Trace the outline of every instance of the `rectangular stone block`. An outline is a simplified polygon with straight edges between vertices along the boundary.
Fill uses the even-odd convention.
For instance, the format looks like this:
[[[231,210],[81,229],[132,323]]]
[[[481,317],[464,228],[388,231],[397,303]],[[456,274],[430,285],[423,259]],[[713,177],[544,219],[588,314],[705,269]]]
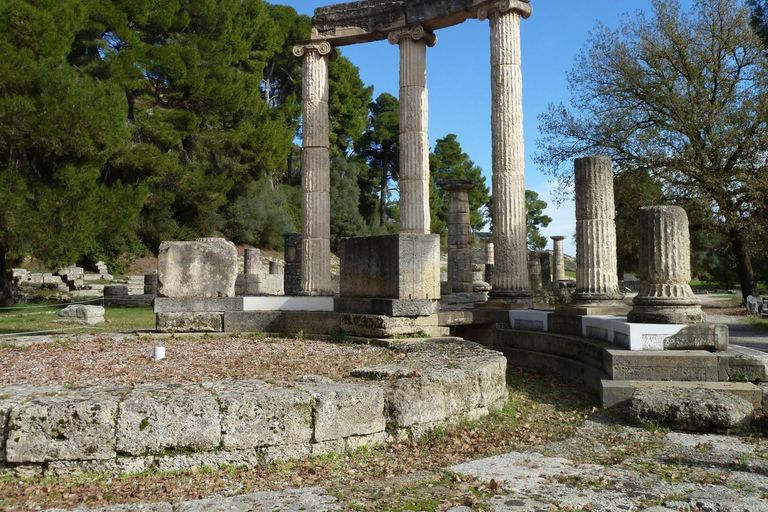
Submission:
[[[121,404],[117,425],[117,452],[137,456],[163,453],[168,450],[212,450],[221,444],[221,422],[219,405],[215,397],[210,393],[204,392],[199,385],[138,385]]]
[[[719,377],[720,381],[728,381],[734,379],[745,380],[751,382],[763,382],[768,381],[768,354],[763,352],[748,348],[739,346],[731,346],[728,350],[717,354],[720,368]]]
[[[570,335],[573,336],[582,336],[582,316],[552,313],[548,315],[548,331],[553,333]]]
[[[159,332],[222,332],[224,329],[224,313],[220,312],[204,312],[186,313],[177,312],[173,313],[156,313],[156,330]]]
[[[605,371],[615,380],[681,381],[717,382],[719,372],[717,356],[705,351],[634,351],[607,349],[605,353]]]
[[[163,297],[192,297],[196,298],[229,297],[235,296],[235,283],[238,272],[238,262],[237,251],[234,244],[223,239],[203,239],[195,242],[163,242],[160,246],[158,254],[158,296]]]
[[[712,382],[653,381],[622,381],[602,380],[600,398],[602,407],[612,407],[626,402],[631,399],[632,395],[636,389],[649,388],[689,389],[708,389],[730,393],[750,402],[758,413],[763,410],[762,395],[760,388],[750,383]]]
[[[243,311],[244,299],[240,297],[212,298],[181,298],[157,297],[154,302],[154,313],[187,313],[210,312]]]
[[[118,397],[109,393],[85,392],[81,391],[79,396],[41,396],[16,405],[11,408],[7,423],[6,460],[12,463],[37,463],[58,460],[96,460],[114,458],[116,454],[115,447],[116,418],[118,409]]]
[[[247,449],[265,446],[309,443],[312,438],[312,407],[311,398],[308,393],[288,388],[271,388],[263,382],[253,381],[249,382],[230,382],[214,383],[204,386],[218,397],[221,408],[222,436],[221,441],[223,450]]]
[[[432,300],[369,299],[353,298],[336,298],[334,302],[334,311],[341,313],[347,313],[381,315],[400,317],[406,317],[429,316],[437,313],[439,309],[439,301]]]
[[[371,385],[343,384],[300,383],[295,386],[299,389],[307,392],[312,396],[314,413],[314,435],[313,442],[320,442],[347,437],[373,434],[383,432],[385,428],[384,407],[384,393],[380,387]]]

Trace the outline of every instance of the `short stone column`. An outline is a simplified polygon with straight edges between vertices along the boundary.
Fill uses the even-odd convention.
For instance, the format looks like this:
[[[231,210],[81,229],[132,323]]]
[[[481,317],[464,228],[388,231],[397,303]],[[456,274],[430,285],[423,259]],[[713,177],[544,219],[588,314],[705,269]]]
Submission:
[[[540,251],[540,259],[542,278],[542,285],[545,289],[549,288],[552,282],[552,272],[551,253],[547,251]]]
[[[619,288],[617,269],[615,216],[612,161],[608,156],[591,156],[576,159],[574,163],[575,177],[575,187],[577,262],[576,290],[572,295],[573,304],[594,304],[609,303],[618,304],[624,297]]]
[[[437,39],[433,33],[426,32],[420,24],[391,32],[388,37],[389,43],[400,45],[400,89],[399,93],[400,113],[400,159],[399,163],[400,173],[399,181],[400,233],[430,234],[429,183],[428,97],[426,73],[426,47],[435,45]]]
[[[553,243],[554,276],[555,282],[564,281],[568,279],[565,272],[564,249],[564,236],[551,236]]]
[[[690,240],[688,218],[684,209],[676,206],[653,206],[641,208],[640,271],[641,284],[639,293],[633,300],[633,308],[628,317],[628,322],[641,323],[682,324],[701,323],[707,318],[701,309],[700,302],[694,295],[689,285],[691,277],[690,254]]]
[[[525,198],[522,88],[520,34],[520,20],[531,15],[531,4],[520,0],[499,0],[487,3],[478,9],[478,20],[490,20],[492,111],[493,212],[495,249],[498,253],[499,261],[494,266],[491,296],[493,300],[532,306],[532,296],[528,272],[528,253],[526,235],[526,217]]]
[[[260,250],[253,248],[248,248],[244,250],[244,274],[249,275],[254,275],[259,274],[261,267]]]
[[[473,277],[471,260],[472,252],[472,233],[470,221],[470,213],[468,192],[478,184],[471,180],[438,180],[437,185],[449,192],[448,241],[448,282],[452,293],[466,293],[473,292]]]
[[[302,127],[303,139],[302,162],[302,231],[301,294],[314,296],[333,295],[330,268],[330,171],[328,105],[329,90],[328,73],[329,56],[336,55],[327,41],[313,41],[295,46],[293,51],[295,56],[303,58],[303,108]]]
[[[531,289],[535,292],[542,290],[542,271],[540,253],[537,251],[529,251],[529,258],[528,262],[529,274],[531,285]]]

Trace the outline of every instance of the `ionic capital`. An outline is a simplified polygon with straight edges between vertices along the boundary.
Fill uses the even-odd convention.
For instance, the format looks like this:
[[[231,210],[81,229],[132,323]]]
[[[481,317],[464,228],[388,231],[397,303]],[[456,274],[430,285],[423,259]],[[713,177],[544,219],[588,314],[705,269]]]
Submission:
[[[308,52],[317,52],[319,55],[324,56],[331,54],[333,49],[330,43],[324,40],[316,41],[307,42],[295,45],[293,49],[293,54],[297,57],[303,57]],[[330,58],[334,58],[332,54]]]
[[[389,43],[395,45],[400,43],[401,39],[411,37],[414,41],[418,41],[424,39],[428,47],[434,47],[437,41],[437,37],[434,33],[428,32],[420,25],[414,25],[408,27],[390,32],[388,38]]]
[[[511,12],[519,14],[522,18],[526,19],[530,17],[532,13],[532,8],[528,0],[492,0],[478,9],[477,16],[478,20],[483,21],[491,17],[498,16]]]

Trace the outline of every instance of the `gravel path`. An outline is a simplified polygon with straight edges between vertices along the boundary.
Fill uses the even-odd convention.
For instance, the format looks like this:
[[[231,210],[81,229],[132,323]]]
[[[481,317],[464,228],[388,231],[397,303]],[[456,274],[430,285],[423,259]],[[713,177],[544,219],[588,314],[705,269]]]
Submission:
[[[768,330],[746,323],[748,319],[745,308],[733,305],[729,300],[733,297],[729,295],[698,295],[702,302],[702,307],[706,313],[708,322],[725,324],[729,326],[731,344],[738,345],[762,351],[768,353]]]

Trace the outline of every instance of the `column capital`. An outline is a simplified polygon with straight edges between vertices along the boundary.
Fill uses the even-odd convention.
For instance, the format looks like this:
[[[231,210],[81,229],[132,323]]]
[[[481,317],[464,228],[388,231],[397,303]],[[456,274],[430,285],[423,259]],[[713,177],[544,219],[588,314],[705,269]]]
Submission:
[[[411,26],[396,30],[389,33],[388,38],[389,43],[395,45],[400,43],[401,39],[411,37],[414,41],[418,41],[424,39],[428,47],[434,47],[437,41],[437,37],[434,33],[426,31],[421,25],[413,25]]]
[[[315,41],[304,42],[297,44],[293,47],[293,54],[297,57],[302,57],[309,52],[316,52],[321,56],[329,55],[332,60],[335,56],[335,52],[333,52],[333,48],[329,42],[324,40],[313,40]]]
[[[532,13],[532,7],[528,0],[492,0],[479,8],[477,14],[477,18],[481,21],[510,12],[517,13],[525,19],[529,18]]]

